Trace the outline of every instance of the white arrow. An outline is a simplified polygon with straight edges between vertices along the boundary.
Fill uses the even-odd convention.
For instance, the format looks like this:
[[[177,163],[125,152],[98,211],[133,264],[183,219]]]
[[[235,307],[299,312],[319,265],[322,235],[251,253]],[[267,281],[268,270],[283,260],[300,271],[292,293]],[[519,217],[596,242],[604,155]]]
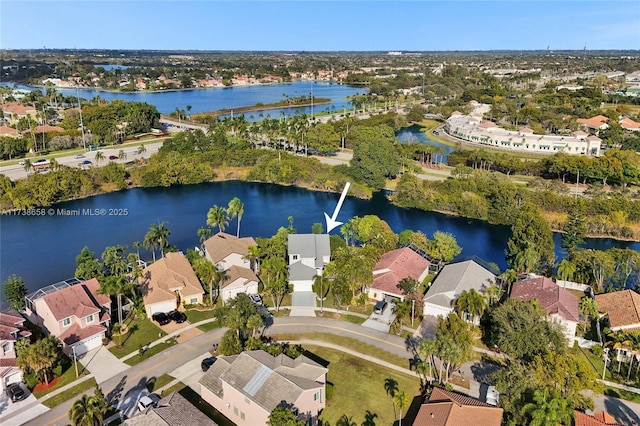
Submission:
[[[338,215],[347,193],[350,186],[350,182],[346,182],[346,184],[343,190],[337,205],[331,218],[326,212],[324,213],[326,221],[327,229],[327,234],[336,227],[343,224],[342,222],[336,221]]]

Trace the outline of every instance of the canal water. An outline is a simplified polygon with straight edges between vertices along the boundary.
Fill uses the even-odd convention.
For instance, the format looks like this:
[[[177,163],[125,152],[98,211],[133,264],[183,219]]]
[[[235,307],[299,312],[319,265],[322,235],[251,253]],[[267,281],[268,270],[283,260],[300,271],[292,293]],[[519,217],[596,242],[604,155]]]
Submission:
[[[325,227],[324,213],[332,214],[340,195],[276,185],[234,181],[164,188],[139,188],[62,203],[47,209],[43,217],[5,216],[0,217],[0,280],[4,281],[11,274],[22,275],[30,291],[72,276],[75,270],[75,257],[85,245],[100,256],[106,246],[124,244],[134,253],[133,241],[142,241],[151,224],[166,221],[171,234],[168,241],[182,251],[199,245],[197,230],[205,225],[208,209],[214,205],[226,206],[233,197],[239,197],[246,206],[240,229],[241,236],[268,237],[274,234],[280,226],[288,226],[288,216],[294,216],[294,226],[299,233],[309,233],[314,223],[322,223]],[[396,234],[405,229],[420,230],[429,236],[438,230],[452,233],[463,248],[461,257],[476,256],[505,268],[504,251],[509,235],[508,227],[491,225],[484,222],[413,209],[401,209],[390,204],[382,193],[378,193],[370,201],[347,197],[337,219],[343,222],[354,216],[376,215],[387,221]],[[607,239],[589,239],[586,246],[594,248],[629,247],[640,251],[640,243],[623,242]],[[226,232],[235,233],[236,220],[229,224]],[[151,260],[151,254],[143,250],[141,256]],[[559,247],[560,237],[555,235],[556,247]]]

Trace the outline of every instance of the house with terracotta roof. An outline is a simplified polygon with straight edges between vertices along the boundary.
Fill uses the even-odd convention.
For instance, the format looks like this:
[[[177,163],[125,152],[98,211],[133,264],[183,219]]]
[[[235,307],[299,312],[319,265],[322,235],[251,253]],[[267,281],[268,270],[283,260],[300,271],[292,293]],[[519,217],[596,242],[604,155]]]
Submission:
[[[276,357],[262,350],[243,352],[237,355],[218,357],[216,361],[200,379],[202,398],[238,426],[250,426],[267,424],[269,414],[278,406],[282,404],[292,407],[298,418],[310,424],[316,424],[319,412],[324,409],[326,401],[325,386],[328,369],[302,354],[294,360],[283,354]]]
[[[288,239],[289,281],[293,286],[295,292],[299,292],[303,291],[308,292],[312,291],[313,277],[317,275],[321,275],[325,267],[329,263],[331,254],[330,245],[330,239],[328,234],[289,234]]]
[[[624,129],[630,131],[640,131],[640,123],[636,122],[628,117],[625,117],[620,120],[619,121],[620,126]]]
[[[477,399],[466,396],[458,393],[435,387],[434,387],[430,395],[423,402],[413,422],[407,424],[415,426],[463,426],[467,425],[500,426],[502,421],[503,409],[484,403]]]
[[[444,317],[455,310],[452,304],[453,301],[458,298],[463,291],[468,291],[472,289],[478,292],[482,293],[483,289],[496,282],[496,275],[480,262],[473,259],[464,261],[452,263],[444,266],[431,285],[423,298],[423,315],[427,316]]]
[[[582,124],[588,128],[596,130],[602,130],[610,128],[607,123],[609,119],[608,117],[602,115],[598,115],[593,117],[585,119],[580,118],[576,120],[578,124]]]
[[[139,280],[139,287],[142,294],[146,312],[149,318],[155,313],[172,311],[180,308],[182,304],[202,304],[204,291],[200,282],[187,258],[181,253],[170,252],[165,254],[162,258],[143,269],[142,276]]]
[[[178,392],[173,392],[158,402],[157,406],[152,406],[143,412],[138,413],[129,418],[124,421],[124,426],[217,426],[217,423],[212,420]]]
[[[255,272],[255,267],[247,257],[249,253],[249,247],[258,245],[252,237],[246,237],[240,238],[233,235],[222,232],[218,233],[204,241],[205,258],[217,266],[218,270],[225,271],[232,266],[237,266],[250,269]]]
[[[596,412],[591,415],[586,414],[582,412],[575,410],[574,413],[574,426],[623,426],[622,423],[618,423],[610,414],[605,411]]]
[[[376,300],[383,300],[386,296],[390,296],[404,300],[405,296],[404,292],[397,286],[404,278],[411,278],[420,283],[425,279],[428,274],[431,263],[428,259],[422,256],[408,246],[400,249],[393,250],[384,254],[377,263],[373,272],[373,281],[368,290],[369,297]]]
[[[521,301],[535,300],[546,310],[547,314],[551,320],[558,323],[563,327],[564,333],[570,347],[574,345],[576,328],[579,321],[578,301],[577,297],[565,289],[559,286],[548,277],[533,277],[515,282],[512,286],[510,297]]]
[[[24,328],[25,319],[20,313],[13,309],[11,309],[0,312],[0,392],[4,391],[8,385],[22,381],[23,371],[17,366],[16,359],[15,343],[19,340],[29,338],[32,333]]]
[[[612,331],[623,331],[636,330],[640,329],[640,294],[630,289],[609,293],[599,294],[594,297],[599,311],[607,316],[609,327]]]
[[[3,125],[1,126],[0,127],[0,137],[8,137],[19,138],[22,134],[17,130],[8,126]]]
[[[85,281],[74,280],[71,284],[67,282],[56,284],[39,290],[26,298],[26,308],[27,318],[33,323],[41,327],[47,333],[60,338],[65,353],[80,355],[100,346],[108,331],[110,324],[111,300],[108,295],[99,294],[100,285],[96,278]]]
[[[37,115],[37,111],[34,107],[30,106],[25,106],[19,103],[7,103],[0,106],[6,122],[11,125],[17,123],[21,118],[26,117],[30,117],[35,120]]]

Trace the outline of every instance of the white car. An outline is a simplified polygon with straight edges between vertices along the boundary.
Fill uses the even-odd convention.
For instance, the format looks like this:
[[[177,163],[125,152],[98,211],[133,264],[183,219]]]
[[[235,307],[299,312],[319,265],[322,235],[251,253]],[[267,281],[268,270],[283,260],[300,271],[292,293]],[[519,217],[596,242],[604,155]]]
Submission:
[[[156,407],[161,398],[157,394],[151,393],[152,394],[145,395],[140,398],[138,402],[138,409],[142,412],[146,411],[149,407]]]
[[[258,294],[251,294],[250,297],[253,302],[259,306],[263,306],[263,302],[261,296]]]
[[[489,386],[487,390],[486,403],[490,405],[497,406],[499,401],[499,394],[495,388],[495,386]]]

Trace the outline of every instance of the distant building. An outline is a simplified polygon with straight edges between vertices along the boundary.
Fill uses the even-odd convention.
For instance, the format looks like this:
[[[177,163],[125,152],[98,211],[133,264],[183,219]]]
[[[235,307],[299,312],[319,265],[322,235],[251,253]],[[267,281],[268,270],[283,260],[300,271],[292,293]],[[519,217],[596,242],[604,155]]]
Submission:
[[[237,355],[219,357],[200,380],[202,398],[238,426],[253,426],[266,424],[270,413],[281,403],[293,407],[299,418],[311,425],[316,424],[319,412],[325,408],[326,401],[325,386],[328,369],[303,355],[294,360],[283,354],[275,357],[261,350],[243,352]]]
[[[329,263],[331,254],[330,247],[330,239],[328,234],[289,234],[288,239],[289,281],[294,287],[294,291],[312,291],[313,276],[322,274],[325,266]]]
[[[13,309],[0,312],[0,392],[4,392],[8,385],[21,382],[23,377],[23,371],[17,366],[16,359],[15,343],[19,340],[24,339],[28,339],[32,333],[24,328],[25,318],[18,312]]]
[[[596,412],[591,415],[586,414],[576,410],[574,412],[574,426],[623,426],[623,424],[616,421],[610,414],[605,411]]]
[[[584,137],[551,135],[536,135],[530,129],[512,130],[506,130],[487,120],[481,121],[481,118],[490,106],[471,101],[470,105],[475,109],[471,115],[464,115],[456,111],[446,120],[444,127],[445,132],[452,136],[462,139],[469,142],[505,150],[546,154],[561,152],[572,155],[589,155],[598,156],[601,152],[601,140],[595,136]]]
[[[577,123],[578,123],[590,129],[599,130],[603,130],[609,128],[609,126],[607,123],[609,119],[608,117],[602,115],[598,115],[587,119],[580,119],[582,118],[577,119]]]
[[[594,297],[599,311],[607,315],[609,326],[612,331],[631,331],[640,329],[640,294],[630,289],[608,293],[599,294]]]

